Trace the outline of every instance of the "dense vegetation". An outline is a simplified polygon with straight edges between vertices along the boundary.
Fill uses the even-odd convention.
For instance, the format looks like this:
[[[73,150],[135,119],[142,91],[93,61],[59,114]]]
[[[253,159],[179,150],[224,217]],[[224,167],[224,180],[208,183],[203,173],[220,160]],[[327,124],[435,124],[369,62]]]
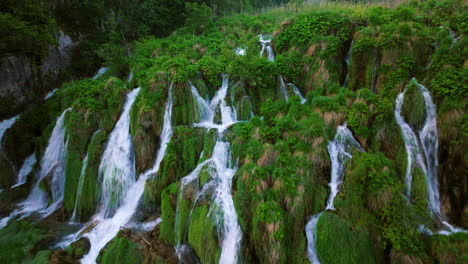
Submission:
[[[158,148],[168,90],[172,84],[174,102],[172,116],[173,134],[158,174],[147,182],[137,219],[143,221],[156,215],[162,217],[162,223],[147,233],[125,230],[109,243],[98,258],[99,263],[177,263],[173,247],[185,242],[201,263],[217,263],[220,255],[220,239],[216,224],[210,213],[214,205],[208,197],[194,203],[196,191],[206,185],[210,177],[209,170],[203,167],[197,186],[188,186],[181,191],[181,179],[212,154],[217,133],[191,126],[200,120],[199,107],[191,93],[189,80],[204,98],[212,98],[222,83],[222,73],[229,75],[229,90],[226,102],[236,109],[239,121],[225,132],[224,139],[231,142],[232,160],[239,166],[233,180],[233,199],[243,235],[241,253],[243,263],[308,263],[305,227],[309,217],[325,210],[331,168],[327,145],[334,137],[337,126],[346,122],[365,152],[353,152],[335,203],[336,210],[323,213],[317,225],[317,252],[322,263],[464,263],[468,262],[467,233],[428,236],[417,230],[422,225],[438,231],[442,223],[428,211],[426,182],[422,170],[415,166],[410,202],[403,197],[407,155],[401,132],[393,114],[396,96],[406,88],[402,114],[412,128],[419,132],[426,116],[423,97],[413,77],[429,89],[437,106],[439,138],[439,176],[442,210],[450,223],[468,228],[466,177],[468,121],[466,109],[467,14],[462,0],[403,1],[397,6],[358,4],[371,1],[350,1],[321,5],[308,5],[300,1],[253,15],[261,7],[283,4],[287,1],[92,1],[26,1],[2,3],[0,17],[2,50],[10,52],[17,49],[40,56],[43,48],[52,42],[56,27],[72,32],[84,32],[93,36],[80,44],[90,53],[77,62],[75,70],[84,76],[88,65],[104,64],[110,70],[97,80],[83,79],[65,83],[49,101],[25,112],[7,132],[2,142],[6,158],[0,156],[1,165],[10,161],[17,169],[33,150],[41,158],[58,114],[70,106],[74,109],[66,117],[67,152],[64,206],[41,223],[15,222],[0,230],[0,263],[33,263],[75,261],[83,256],[88,246],[76,243],[63,250],[50,251],[50,246],[66,232],[63,227],[75,208],[76,193],[84,156],[90,159],[85,172],[83,195],[79,202],[79,220],[86,223],[98,209],[99,187],[98,168],[105,144],[121,112],[126,93],[136,86],[142,88],[131,110],[130,131],[135,152],[135,166],[138,173],[151,168]],[[30,173],[27,186],[0,193],[1,213],[6,215],[27,194],[34,176]],[[259,34],[271,33],[276,57],[274,62],[260,56]],[[296,85],[307,100],[304,105],[296,95],[285,101],[280,91],[279,76]],[[2,190],[15,182],[15,172],[3,165],[0,169]],[[35,47],[15,45],[28,43],[28,38],[35,38]],[[240,46],[246,50],[245,56],[238,56],[234,50]],[[131,71],[134,79],[126,80]]]

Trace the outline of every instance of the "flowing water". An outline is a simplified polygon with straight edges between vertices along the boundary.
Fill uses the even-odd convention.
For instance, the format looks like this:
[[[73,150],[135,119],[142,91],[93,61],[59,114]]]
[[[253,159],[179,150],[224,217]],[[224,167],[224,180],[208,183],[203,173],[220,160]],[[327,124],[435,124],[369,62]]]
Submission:
[[[296,85],[292,83],[289,83],[286,85],[290,86],[294,93],[295,94],[300,97],[300,102],[301,104],[305,104],[307,100],[306,100],[300,92]]]
[[[230,148],[229,144],[218,139],[213,152],[214,170],[212,174],[213,180],[217,183],[214,195],[214,200],[216,204],[220,209],[222,213],[216,216],[217,218],[218,226],[221,226],[222,240],[222,247],[220,261],[219,263],[230,263],[235,264],[238,260],[238,253],[242,237],[242,232],[239,225],[235,209],[231,191],[232,183],[232,179],[236,171],[236,167],[232,166]]]
[[[329,184],[331,191],[327,204],[326,210],[335,210],[333,203],[335,198],[339,191],[339,187],[342,183],[345,171],[347,161],[352,157],[350,153],[354,147],[360,151],[364,151],[359,144],[354,138],[351,131],[347,128],[346,124],[337,128],[337,132],[333,141],[328,144],[328,150],[331,160],[331,181]]]
[[[195,87],[192,84],[192,93],[199,106],[200,112],[200,116],[205,117],[201,123],[194,125],[204,127],[209,129],[214,128],[218,130],[218,138],[213,151],[212,157],[202,162],[188,175],[183,178],[179,193],[178,199],[182,199],[185,186],[196,181],[198,183],[200,171],[208,165],[211,178],[209,182],[204,185],[201,191],[197,190],[197,195],[191,209],[186,223],[181,223],[178,214],[178,207],[176,210],[176,230],[180,230],[180,226],[189,222],[191,214],[199,198],[204,196],[208,190],[214,190],[212,199],[216,206],[209,211],[214,213],[215,222],[222,240],[221,245],[221,254],[219,263],[237,263],[239,259],[238,255],[242,237],[242,233],[238,221],[231,192],[232,180],[236,170],[231,161],[230,144],[222,140],[223,137],[222,132],[228,127],[237,122],[235,110],[227,105],[225,99],[227,93],[228,85],[227,75],[223,75],[223,84],[210,102],[208,108],[208,103],[202,99]],[[178,233],[176,234],[178,245],[176,248],[180,262],[187,251],[186,245],[181,244],[186,236]],[[221,112],[221,124],[214,124],[214,119],[215,111],[219,108]]]
[[[428,90],[424,86],[419,84],[420,89],[424,98],[425,103],[426,117],[424,125],[419,134],[421,145],[425,155],[426,167],[425,171],[428,196],[428,205],[430,210],[436,215],[441,215],[441,208],[438,187],[438,143],[437,120],[437,114],[436,107]]]
[[[345,171],[346,164],[352,157],[351,153],[354,148],[362,152],[364,151],[360,145],[353,136],[351,131],[347,128],[346,124],[343,125],[338,127],[334,140],[328,144],[328,150],[331,161],[331,181],[329,184],[331,190],[325,210],[335,210],[333,203],[335,198],[339,191],[339,187],[342,183]],[[312,216],[307,224],[305,229],[308,243],[308,248],[307,249],[309,261],[313,264],[319,264],[320,262],[317,254],[315,245],[316,237],[316,226],[319,219],[323,212]]]
[[[246,48],[241,47],[237,47],[235,50],[236,55],[243,56],[247,55],[246,54]]]
[[[441,211],[440,197],[438,187],[438,143],[437,120],[437,112],[430,93],[425,87],[413,79],[412,82],[415,82],[423,96],[425,104],[426,119],[422,128],[418,133],[418,136],[414,133],[412,128],[405,121],[401,115],[401,108],[403,103],[406,90],[399,94],[396,100],[395,115],[397,122],[401,129],[407,153],[407,166],[405,174],[406,197],[410,202],[413,170],[413,159],[416,159],[417,164],[422,170],[425,176],[427,188],[428,210],[441,221],[444,230],[439,231],[438,234],[447,235],[459,232],[467,232],[466,230],[454,227],[444,220],[446,218]],[[434,233],[421,225],[420,231],[430,235]],[[421,152],[419,145],[424,150]]]
[[[288,99],[289,99],[287,90],[286,85],[282,76],[281,75],[278,77],[279,79],[281,92],[285,100],[288,101]]]
[[[228,106],[225,100],[229,84],[229,80],[227,74],[223,74],[222,86],[220,88],[209,103],[203,100],[198,93],[198,92],[192,84],[192,91],[198,104],[200,111],[201,121],[193,125],[196,127],[202,127],[210,129],[217,129],[220,134],[226,129],[232,125],[237,122],[236,111],[235,107]],[[215,124],[215,118],[216,112],[219,108],[221,115],[221,124]]]
[[[409,202],[411,198],[411,189],[413,173],[413,160],[416,160],[417,163],[422,169],[424,172],[426,170],[422,154],[419,148],[418,139],[416,135],[413,131],[411,127],[406,123],[401,114],[401,110],[406,90],[397,96],[395,104],[395,109],[394,114],[397,122],[401,129],[407,155],[407,165],[405,173],[405,195]]]
[[[79,217],[80,206],[79,208],[80,203],[79,202],[81,198],[83,190],[84,182],[85,175],[88,164],[88,155],[86,155],[84,159],[82,164],[82,168],[80,174],[80,176],[76,193],[74,210],[73,211],[72,216],[70,221],[72,222],[76,222],[78,221],[80,216]]]
[[[57,88],[53,90],[44,96],[44,100],[47,100],[53,96],[58,90],[58,88]]]
[[[0,228],[2,228],[8,224],[9,220],[19,216],[21,219],[37,212],[40,218],[44,218],[56,210],[61,204],[63,200],[65,175],[65,168],[66,146],[64,122],[65,114],[72,109],[68,108],[57,119],[56,124],[50,136],[48,144],[41,160],[40,170],[36,177],[36,179],[31,192],[27,198],[22,202],[18,204],[18,209],[14,210],[9,216],[0,220]],[[47,195],[40,187],[41,181],[46,177],[51,178],[49,184],[52,195],[51,200],[52,204],[48,207],[48,200]]]
[[[23,164],[19,170],[16,184],[11,187],[12,188],[14,188],[22,185],[27,182],[26,181],[27,179],[26,178],[28,174],[32,171],[33,167],[36,163],[37,162],[35,153],[33,153],[24,160]]]
[[[272,41],[271,35],[264,35],[260,34],[259,37],[259,39],[261,46],[260,56],[263,57],[266,50],[267,54],[267,57],[269,61],[273,62],[275,58],[275,55],[273,50],[271,46],[271,39]]]
[[[135,182],[135,163],[132,139],[129,131],[130,121],[130,110],[139,92],[140,88],[136,88],[127,95],[127,100],[124,106],[123,112],[110,136],[99,167],[99,177],[101,180],[101,199],[102,213],[104,218],[110,217],[114,214],[116,209],[121,205],[125,197],[124,195]]]
[[[307,250],[309,261],[313,264],[320,264],[320,263],[316,250],[316,229],[317,223],[322,213],[317,214],[312,216],[307,224],[305,229],[307,238]]]
[[[351,43],[345,59],[345,61],[347,69],[345,79],[343,83],[343,87],[346,87],[348,82],[349,77],[349,73],[350,63],[352,56],[352,49],[354,42],[354,38]]]
[[[102,69],[101,67],[95,75],[94,75],[92,79],[96,80],[97,79],[101,77],[103,75],[108,71],[108,68],[106,67],[102,67]]]
[[[7,130],[16,122],[19,117],[19,115],[18,115],[8,119],[4,120],[0,122],[0,143],[6,131]]]
[[[160,165],[165,155],[167,147],[172,135],[172,127],[171,123],[173,102],[172,97],[172,83],[169,89],[168,101],[165,108],[163,129],[160,137],[161,141],[161,146],[156,155],[156,158],[153,167],[138,177],[138,180],[131,185],[122,195],[124,198],[121,205],[110,218],[103,218],[102,215],[98,215],[94,221],[99,221],[95,228],[88,233],[83,235],[89,239],[91,246],[90,251],[85,255],[81,261],[83,263],[96,263],[96,260],[100,252],[118,233],[120,228],[128,224],[137,209],[140,200],[143,194],[146,182],[148,178],[156,174],[159,170]],[[156,221],[148,225],[156,225]],[[74,235],[74,240],[78,239],[78,236]],[[74,241],[66,241],[70,243]]]

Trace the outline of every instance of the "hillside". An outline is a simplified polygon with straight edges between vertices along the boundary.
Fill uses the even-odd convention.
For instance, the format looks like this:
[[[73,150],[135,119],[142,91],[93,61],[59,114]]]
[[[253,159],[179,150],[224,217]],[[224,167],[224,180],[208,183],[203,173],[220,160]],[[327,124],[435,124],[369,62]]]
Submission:
[[[331,3],[305,3],[296,0],[286,5],[259,10],[265,1],[242,1],[229,12],[210,2],[184,4],[183,19],[161,25],[152,24],[130,36],[131,23],[110,26],[91,42],[100,48],[90,48],[89,61],[75,68],[76,73],[44,98],[52,89],[40,90],[22,113],[6,112],[0,126],[0,263],[246,263],[468,263],[468,251],[467,162],[468,136],[466,95],[467,33],[467,11],[462,0],[437,0],[363,4],[338,1]],[[91,64],[103,64],[97,75],[89,79],[91,70],[81,71]],[[162,17],[162,9],[150,8]],[[174,23],[163,33],[161,27]],[[135,22],[140,11],[129,20]]]

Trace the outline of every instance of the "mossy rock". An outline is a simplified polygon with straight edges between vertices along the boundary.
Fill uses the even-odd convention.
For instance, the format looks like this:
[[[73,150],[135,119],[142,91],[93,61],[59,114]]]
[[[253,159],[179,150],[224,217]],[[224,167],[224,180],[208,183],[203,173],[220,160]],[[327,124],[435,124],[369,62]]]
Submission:
[[[321,216],[317,223],[316,232],[316,250],[321,263],[378,263],[375,250],[373,246],[370,232],[364,228],[355,226],[352,225],[335,214],[326,212],[321,215]],[[338,247],[334,247],[330,245],[341,245]]]
[[[417,84],[410,84],[408,87],[404,96],[404,101],[402,107],[402,115],[407,122],[412,126],[414,130],[420,130],[423,126],[426,118],[425,101],[423,96]]]
[[[237,103],[236,107],[237,115],[237,119],[240,120],[249,120],[251,117],[252,112],[253,114],[252,107],[250,97],[246,96],[243,96]]]
[[[118,263],[125,264],[129,263],[132,264],[143,263],[143,258],[140,251],[140,245],[135,242],[128,239],[120,235],[116,235],[118,236],[110,242],[101,252],[98,258],[97,262],[104,264]]]
[[[142,87],[132,107],[130,114],[130,132],[132,136],[135,153],[135,162],[137,175],[150,168],[153,164],[155,158],[155,154],[160,145],[160,138],[159,136],[162,130],[164,118],[164,111],[167,99],[169,85],[166,81],[164,76],[159,76],[159,74],[157,79],[152,79],[150,87]]]
[[[1,174],[0,181],[0,187],[1,189],[5,189],[10,188],[13,184],[14,186],[16,175],[16,171],[14,168],[12,163],[1,153],[0,154],[0,176]]]
[[[216,228],[214,224],[214,220],[209,212],[210,212],[210,208],[205,205],[195,207],[190,216],[190,220],[188,227],[188,244],[195,252],[198,257],[202,263],[218,263],[220,256],[220,248],[219,246],[221,242],[218,239],[217,232]]]
[[[83,221],[87,219],[95,212],[100,190],[99,187],[98,180],[99,168],[101,157],[104,151],[105,143],[107,139],[107,134],[105,130],[99,130],[92,136],[87,148],[88,162],[84,175],[82,193],[80,199],[76,202],[77,217],[76,221]],[[78,172],[81,174],[81,167]]]
[[[181,83],[175,83],[173,86],[173,98],[174,98],[172,114],[172,124],[175,126],[183,125],[188,126],[200,121],[199,107],[196,101],[193,97],[191,91],[190,85],[186,81]]]
[[[169,187],[162,192],[161,199],[161,215],[162,221],[160,225],[160,239],[167,243],[171,245],[175,245],[176,236],[175,231],[176,212],[176,208],[177,204],[176,203],[177,195],[171,193],[171,189],[177,188],[177,185],[173,184],[173,188]]]

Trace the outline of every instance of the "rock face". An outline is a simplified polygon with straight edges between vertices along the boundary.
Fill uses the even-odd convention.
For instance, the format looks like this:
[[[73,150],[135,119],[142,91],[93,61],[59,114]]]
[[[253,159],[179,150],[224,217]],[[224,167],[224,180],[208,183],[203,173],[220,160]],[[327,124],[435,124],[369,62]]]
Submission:
[[[62,80],[61,74],[71,63],[72,52],[77,43],[72,40],[71,37],[61,31],[56,34],[57,45],[50,45],[47,56],[37,63],[37,59],[26,54],[6,54],[0,58],[0,120],[16,112],[27,104],[37,100],[47,91],[52,90],[51,86]]]

